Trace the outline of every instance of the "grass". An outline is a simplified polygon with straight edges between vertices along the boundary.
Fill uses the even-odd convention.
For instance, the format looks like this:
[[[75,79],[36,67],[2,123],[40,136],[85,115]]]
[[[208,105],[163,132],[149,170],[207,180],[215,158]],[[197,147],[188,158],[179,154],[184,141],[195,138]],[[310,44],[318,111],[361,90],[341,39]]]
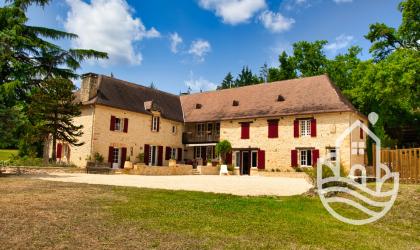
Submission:
[[[342,248],[363,249],[420,249],[420,186],[410,185],[401,185],[400,192],[395,205],[385,217],[374,223],[363,226],[354,226],[345,224],[336,220],[326,212],[318,198],[305,196],[281,197],[240,197],[236,196],[182,191],[170,191],[42,181],[23,177],[0,178],[0,205],[2,214],[0,218],[0,241],[3,248],[124,248],[148,248],[171,249],[175,248],[200,249],[228,248],[239,249],[269,248],[286,249],[338,249]]]
[[[10,160],[8,159],[13,155],[18,155],[18,150],[4,149],[0,149],[0,161]]]

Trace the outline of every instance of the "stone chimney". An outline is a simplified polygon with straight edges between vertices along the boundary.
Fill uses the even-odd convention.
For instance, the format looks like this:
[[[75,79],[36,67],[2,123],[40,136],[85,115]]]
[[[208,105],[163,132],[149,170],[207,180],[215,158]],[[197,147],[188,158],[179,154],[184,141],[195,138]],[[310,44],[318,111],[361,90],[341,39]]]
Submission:
[[[98,75],[94,73],[85,73],[87,74],[83,74],[81,78],[82,78],[81,89],[80,96],[81,102],[85,102],[88,101],[97,95],[99,81],[98,80]]]

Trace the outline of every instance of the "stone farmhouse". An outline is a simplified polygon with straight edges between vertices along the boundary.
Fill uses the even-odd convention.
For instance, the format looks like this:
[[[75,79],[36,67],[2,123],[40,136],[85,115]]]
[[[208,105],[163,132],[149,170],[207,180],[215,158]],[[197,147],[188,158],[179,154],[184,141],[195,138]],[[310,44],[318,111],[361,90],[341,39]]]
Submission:
[[[239,169],[240,174],[246,175],[258,170],[272,170],[291,171],[297,167],[310,167],[316,164],[318,157],[329,157],[333,159],[336,152],[340,149],[341,163],[346,169],[355,164],[363,164],[365,159],[363,146],[366,138],[362,130],[352,132],[339,148],[335,148],[335,141],[342,132],[357,120],[367,123],[366,117],[360,114],[340,92],[326,75],[303,78],[215,91],[184,95],[176,95],[106,76],[90,73],[83,75],[80,89],[76,94],[77,98],[82,104],[82,115],[75,119],[75,123],[83,125],[83,135],[80,140],[84,142],[83,146],[73,147],[60,142],[57,147],[57,157],[62,161],[70,162],[81,167],[86,166],[88,159],[97,153],[101,154],[112,168],[122,168],[128,157],[133,163],[140,160],[149,166],[167,166],[170,159],[176,159],[177,163],[200,165],[204,165],[208,162],[216,163],[215,145],[222,140],[227,140],[232,143],[233,151],[227,157],[228,163]],[[354,144],[361,148],[353,149]]]

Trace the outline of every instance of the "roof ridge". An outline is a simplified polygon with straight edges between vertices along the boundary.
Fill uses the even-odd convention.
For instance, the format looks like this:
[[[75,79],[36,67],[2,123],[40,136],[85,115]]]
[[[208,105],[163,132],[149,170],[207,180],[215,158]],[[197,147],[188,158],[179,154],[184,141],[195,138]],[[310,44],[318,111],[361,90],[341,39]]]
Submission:
[[[162,92],[161,93],[170,95],[178,97],[180,96],[172,93],[157,89],[152,88],[139,84],[131,82],[117,78],[111,77],[101,74],[99,75],[102,77],[103,77],[114,80],[118,81],[130,87],[141,88],[143,88],[158,92]]]
[[[284,83],[292,81],[299,81],[305,79],[313,78],[317,78],[325,76],[329,77],[328,76],[327,74],[324,74],[320,75],[305,77],[289,79],[278,81],[263,83],[257,83],[249,85],[231,88],[226,89],[212,90],[195,93],[194,93],[187,95],[183,95],[186,96],[193,95],[197,95],[209,93],[218,92],[223,92],[236,90],[241,89],[254,87],[267,84],[277,84]]]

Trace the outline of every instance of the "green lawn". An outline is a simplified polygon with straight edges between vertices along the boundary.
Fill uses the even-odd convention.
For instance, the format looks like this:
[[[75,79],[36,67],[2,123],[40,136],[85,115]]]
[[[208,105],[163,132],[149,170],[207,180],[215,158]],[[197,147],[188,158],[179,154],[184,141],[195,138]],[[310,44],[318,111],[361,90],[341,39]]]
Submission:
[[[0,150],[0,161],[5,160],[9,160],[10,157],[13,153],[13,155],[17,155],[18,154],[18,150],[1,149]]]
[[[336,220],[327,213],[317,197],[298,196],[290,197],[240,197],[236,196],[182,191],[169,191],[41,181],[27,178],[6,177],[0,179],[0,190],[3,190],[0,200],[2,215],[0,219],[2,248],[114,248],[207,249],[221,248],[246,249],[264,248],[291,249],[420,249],[420,186],[410,185],[401,185],[399,197],[391,211],[379,221],[365,226],[356,226],[348,225]]]

